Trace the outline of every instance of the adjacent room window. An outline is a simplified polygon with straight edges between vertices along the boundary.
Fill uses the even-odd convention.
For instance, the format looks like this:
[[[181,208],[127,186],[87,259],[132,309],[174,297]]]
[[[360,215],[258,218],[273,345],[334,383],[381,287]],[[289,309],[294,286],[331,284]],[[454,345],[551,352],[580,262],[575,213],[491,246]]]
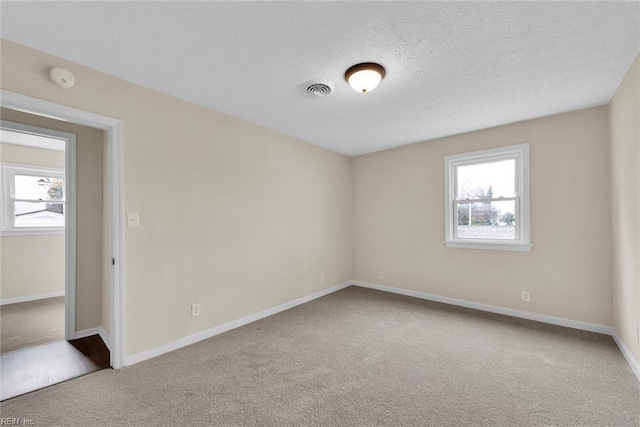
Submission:
[[[445,158],[445,227],[445,243],[447,247],[525,251],[531,251],[529,208],[529,144],[521,144],[499,148],[447,156]]]
[[[3,207],[1,227],[1,232],[35,232],[43,232],[64,231],[65,225],[65,170],[25,165],[2,163],[2,195]]]

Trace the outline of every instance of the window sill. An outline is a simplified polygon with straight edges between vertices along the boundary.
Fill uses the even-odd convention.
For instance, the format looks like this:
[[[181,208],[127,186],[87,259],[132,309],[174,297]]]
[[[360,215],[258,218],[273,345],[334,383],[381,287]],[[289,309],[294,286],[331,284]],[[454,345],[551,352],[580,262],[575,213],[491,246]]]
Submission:
[[[490,250],[511,251],[526,252],[530,252],[532,248],[532,244],[528,243],[497,242],[495,241],[443,241],[447,248],[456,248],[473,249]]]
[[[36,229],[27,229],[25,230],[4,230],[0,231],[0,237],[21,236],[26,236],[49,235],[65,235],[65,229],[44,229],[40,230]]]

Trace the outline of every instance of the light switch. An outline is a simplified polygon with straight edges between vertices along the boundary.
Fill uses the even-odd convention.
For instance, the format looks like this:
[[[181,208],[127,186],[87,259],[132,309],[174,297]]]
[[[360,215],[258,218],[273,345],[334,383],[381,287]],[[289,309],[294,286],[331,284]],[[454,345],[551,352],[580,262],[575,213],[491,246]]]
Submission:
[[[139,219],[139,214],[137,213],[128,213],[127,216],[127,223],[129,228],[138,227],[140,226]]]

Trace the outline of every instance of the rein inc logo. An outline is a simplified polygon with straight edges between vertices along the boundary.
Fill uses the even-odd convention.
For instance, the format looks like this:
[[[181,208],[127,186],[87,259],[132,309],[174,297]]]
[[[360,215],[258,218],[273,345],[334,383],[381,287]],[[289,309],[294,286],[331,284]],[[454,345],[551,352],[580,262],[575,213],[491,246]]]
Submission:
[[[34,420],[33,419],[21,418],[15,418],[3,417],[1,418],[0,419],[0,426],[34,426],[35,424]]]

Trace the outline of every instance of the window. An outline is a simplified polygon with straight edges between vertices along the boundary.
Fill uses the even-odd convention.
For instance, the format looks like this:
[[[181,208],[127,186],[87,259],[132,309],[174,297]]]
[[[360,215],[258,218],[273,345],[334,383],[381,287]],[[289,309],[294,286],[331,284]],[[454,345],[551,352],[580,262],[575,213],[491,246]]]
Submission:
[[[65,230],[65,170],[33,166],[2,163],[2,213],[1,230],[3,234],[36,234],[45,232],[60,232]]]
[[[531,251],[529,216],[529,143],[500,148],[447,156],[445,158],[445,243],[447,247],[523,251]]]

